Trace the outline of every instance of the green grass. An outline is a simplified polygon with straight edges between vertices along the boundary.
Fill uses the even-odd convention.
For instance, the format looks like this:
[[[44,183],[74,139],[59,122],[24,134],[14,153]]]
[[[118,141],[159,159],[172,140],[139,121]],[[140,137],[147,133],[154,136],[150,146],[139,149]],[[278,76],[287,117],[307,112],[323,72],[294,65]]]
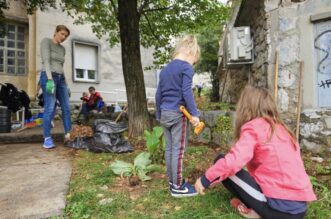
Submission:
[[[164,168],[158,176],[151,181],[140,183],[139,186],[131,188],[124,184],[121,187],[119,184],[124,181],[113,174],[109,166],[115,159],[131,162],[140,151],[129,154],[96,154],[84,151],[79,151],[74,159],[73,166],[73,173],[70,185],[70,190],[67,196],[67,205],[65,211],[65,217],[78,219],[87,218],[165,218],[221,218],[236,219],[241,218],[230,206],[231,195],[221,186],[208,190],[206,195],[180,199],[172,198],[169,193]],[[184,175],[189,176],[191,183],[205,168],[209,166],[216,154],[213,150],[207,147],[189,147],[185,154],[184,163],[185,171]],[[318,194],[320,200],[311,204],[307,218],[330,218],[331,212],[331,199],[329,189],[316,178],[312,180]],[[109,199],[110,203],[102,205],[98,202],[103,199]]]

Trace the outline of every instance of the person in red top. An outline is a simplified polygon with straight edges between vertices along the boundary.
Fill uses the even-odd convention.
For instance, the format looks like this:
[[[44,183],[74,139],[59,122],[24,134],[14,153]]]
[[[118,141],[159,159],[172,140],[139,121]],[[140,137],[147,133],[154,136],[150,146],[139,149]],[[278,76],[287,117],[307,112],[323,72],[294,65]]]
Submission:
[[[90,95],[88,99],[89,100],[84,100],[85,103],[82,104],[82,108],[81,113],[86,116],[90,111],[95,110],[100,111],[101,109],[101,105],[103,102],[103,100],[99,92],[98,93],[92,85],[90,88],[89,86],[89,91]]]
[[[210,186],[221,182],[233,195],[238,197],[231,200],[231,205],[236,208],[243,217],[250,218],[287,219],[296,219],[303,218],[307,210],[307,206],[306,202],[316,200],[312,185],[306,172],[301,158],[299,145],[294,135],[285,125],[280,118],[277,108],[272,96],[267,89],[247,86],[243,91],[237,104],[236,117],[234,135],[236,142],[227,155],[219,155],[215,160],[214,164],[195,182],[195,188],[200,194],[204,194],[204,190]],[[248,171],[242,169],[245,165]]]
[[[82,103],[87,103],[89,100],[89,96],[87,92],[83,92],[82,95],[82,97],[80,98],[82,101]]]

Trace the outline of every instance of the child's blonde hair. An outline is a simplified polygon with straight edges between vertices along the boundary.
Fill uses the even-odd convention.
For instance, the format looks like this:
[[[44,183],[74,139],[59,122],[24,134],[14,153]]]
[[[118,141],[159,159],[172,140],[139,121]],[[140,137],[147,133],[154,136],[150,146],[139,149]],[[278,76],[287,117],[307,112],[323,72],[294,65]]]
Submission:
[[[196,37],[192,35],[186,35],[178,40],[176,44],[176,46],[172,54],[172,58],[174,59],[178,54],[184,52],[189,52],[194,58],[195,56],[195,62],[197,62],[200,58],[200,47],[198,44]]]
[[[88,96],[88,93],[87,92],[83,92],[82,94],[83,98],[84,96]]]
[[[276,124],[280,124],[284,126],[291,136],[294,143],[296,140],[296,138],[292,131],[283,123],[280,117],[275,103],[273,97],[270,93],[266,88],[256,87],[251,86],[247,85],[243,90],[238,101],[236,109],[236,117],[234,135],[235,140],[238,140],[240,136],[240,131],[242,126],[247,122],[252,120],[256,118],[263,118],[270,124],[271,128],[271,132],[268,140],[270,140],[274,133]]]

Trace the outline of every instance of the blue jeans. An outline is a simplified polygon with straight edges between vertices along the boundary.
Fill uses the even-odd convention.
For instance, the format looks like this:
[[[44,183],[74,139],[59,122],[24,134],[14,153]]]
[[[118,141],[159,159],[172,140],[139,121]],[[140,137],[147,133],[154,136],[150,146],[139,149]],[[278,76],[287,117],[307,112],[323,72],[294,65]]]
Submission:
[[[55,113],[55,109],[56,99],[59,100],[60,105],[62,112],[62,117],[64,128],[65,133],[71,132],[71,117],[69,99],[68,91],[67,86],[64,75],[52,71],[52,77],[54,81],[55,85],[55,95],[49,94],[46,91],[47,74],[43,71],[40,76],[40,84],[42,89],[44,100],[44,109],[43,126],[44,138],[51,136],[50,131],[51,133],[51,122],[53,119]]]

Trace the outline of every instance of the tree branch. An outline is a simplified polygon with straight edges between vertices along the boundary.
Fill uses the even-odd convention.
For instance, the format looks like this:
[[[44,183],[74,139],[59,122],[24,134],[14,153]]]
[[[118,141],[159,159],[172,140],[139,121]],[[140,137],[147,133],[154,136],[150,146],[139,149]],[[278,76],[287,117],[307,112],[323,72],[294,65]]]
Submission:
[[[155,34],[150,22],[146,14],[144,12],[143,15],[146,19],[150,30],[154,38],[158,41],[159,41],[159,37]]]
[[[138,13],[140,17],[143,12],[143,10],[146,6],[147,5],[149,4],[149,0],[144,0],[141,4],[139,8],[138,9]]]
[[[113,13],[114,11],[116,18],[118,15],[118,7],[117,9],[116,5],[113,0],[110,0],[110,2],[113,8]]]
[[[141,12],[143,13],[155,11],[159,11],[168,10],[174,7],[172,6],[167,6],[169,7],[157,8],[152,8],[144,10]]]

